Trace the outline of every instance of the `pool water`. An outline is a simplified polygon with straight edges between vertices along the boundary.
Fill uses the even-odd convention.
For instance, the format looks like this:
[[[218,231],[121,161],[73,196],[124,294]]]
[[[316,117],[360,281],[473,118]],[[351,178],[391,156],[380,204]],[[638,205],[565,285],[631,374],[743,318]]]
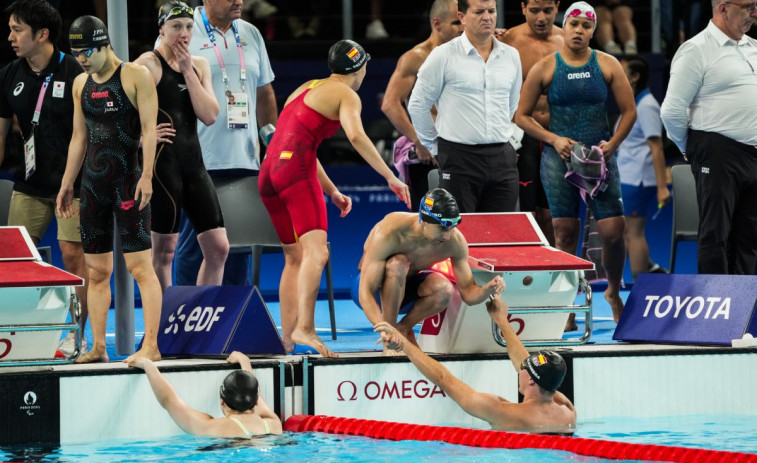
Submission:
[[[402,441],[397,442],[356,437],[311,433],[287,434],[280,436],[266,436],[253,439],[224,439],[202,438],[184,435],[166,439],[130,441],[124,440],[61,446],[20,446],[0,448],[0,460],[38,462],[138,462],[149,461],[182,462],[273,461],[300,462],[460,462],[564,463],[569,461],[598,462],[612,461],[575,455],[567,452],[529,449],[520,450],[490,449],[460,446],[437,442]],[[697,416],[641,419],[622,417],[605,418],[579,423],[576,436],[648,444],[673,445],[753,453],[757,453],[757,417],[722,415]]]

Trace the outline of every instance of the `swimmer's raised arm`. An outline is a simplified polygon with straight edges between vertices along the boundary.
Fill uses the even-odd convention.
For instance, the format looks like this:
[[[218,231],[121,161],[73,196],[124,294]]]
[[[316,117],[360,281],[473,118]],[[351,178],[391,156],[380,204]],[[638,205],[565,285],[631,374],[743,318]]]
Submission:
[[[131,359],[128,363],[129,366],[144,370],[156,398],[162,407],[166,410],[177,425],[186,432],[195,435],[208,435],[213,418],[209,414],[203,413],[193,409],[180,398],[173,387],[160,372],[153,362],[147,358],[136,356]]]

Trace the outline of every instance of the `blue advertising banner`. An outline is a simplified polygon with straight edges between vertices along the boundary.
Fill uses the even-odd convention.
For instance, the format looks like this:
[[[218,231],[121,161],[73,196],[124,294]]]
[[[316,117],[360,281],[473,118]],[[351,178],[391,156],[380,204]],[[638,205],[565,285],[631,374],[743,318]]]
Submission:
[[[614,340],[693,344],[710,344],[731,345],[731,340],[740,338],[746,333],[757,334],[757,320],[755,316],[755,304],[757,300],[757,276],[723,275],[647,274],[640,274],[637,279],[627,300],[622,316],[613,336]]]
[[[257,288],[240,286],[170,286],[164,295],[161,319],[158,335],[158,345],[162,355],[223,355],[237,349],[246,354],[284,354],[284,348],[275,326]]]

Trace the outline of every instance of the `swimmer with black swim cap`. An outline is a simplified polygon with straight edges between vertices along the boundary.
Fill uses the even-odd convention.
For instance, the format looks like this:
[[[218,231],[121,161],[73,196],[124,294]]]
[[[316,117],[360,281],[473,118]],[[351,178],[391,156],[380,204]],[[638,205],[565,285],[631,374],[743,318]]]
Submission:
[[[354,41],[345,39],[337,42],[330,48],[328,56],[328,65],[331,72],[335,74],[346,75],[358,71],[371,59],[370,55],[366,53],[364,49],[361,45]]]
[[[456,200],[447,190],[440,188],[435,188],[427,193],[421,201],[419,208],[419,222],[424,222],[441,226],[445,228],[451,228],[459,224],[462,220]]]
[[[220,397],[225,405],[233,411],[241,412],[245,412],[253,409],[257,401],[258,395],[258,383],[257,379],[252,373],[242,370],[237,370],[228,374],[224,380],[220,388]]]
[[[493,296],[486,304],[487,312],[502,334],[510,361],[517,372],[518,390],[523,396],[523,401],[513,402],[489,392],[477,391],[456,377],[443,365],[423,352],[416,344],[411,342],[396,328],[385,322],[378,323],[373,329],[381,335],[380,341],[388,348],[403,352],[425,377],[439,387],[465,411],[470,415],[488,422],[494,430],[524,431],[542,434],[571,434],[576,428],[576,410],[570,399],[558,390],[566,374],[566,364],[559,354],[549,351],[542,351],[530,354],[513,330],[508,317],[508,307],[499,296]]]
[[[140,357],[132,359],[128,362],[129,366],[144,370],[156,398],[178,426],[188,433],[195,435],[230,438],[282,433],[281,421],[268,405],[259,390],[259,383],[253,372],[249,358],[236,350],[229,355],[227,362],[233,364],[238,363],[241,369],[230,372],[224,379],[220,388],[221,408],[225,416],[217,418],[192,408],[180,398],[173,387],[160,372],[152,361]]]

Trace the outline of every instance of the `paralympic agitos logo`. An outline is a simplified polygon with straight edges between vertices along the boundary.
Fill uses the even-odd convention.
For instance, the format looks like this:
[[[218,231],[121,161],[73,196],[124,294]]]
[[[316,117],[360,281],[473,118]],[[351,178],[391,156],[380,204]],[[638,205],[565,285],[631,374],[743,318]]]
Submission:
[[[421,399],[432,398],[436,396],[446,397],[446,395],[440,387],[424,379],[418,380],[380,381],[370,381],[364,384],[359,385],[352,381],[348,380],[343,381],[338,384],[336,389],[337,401],[382,400]]]

